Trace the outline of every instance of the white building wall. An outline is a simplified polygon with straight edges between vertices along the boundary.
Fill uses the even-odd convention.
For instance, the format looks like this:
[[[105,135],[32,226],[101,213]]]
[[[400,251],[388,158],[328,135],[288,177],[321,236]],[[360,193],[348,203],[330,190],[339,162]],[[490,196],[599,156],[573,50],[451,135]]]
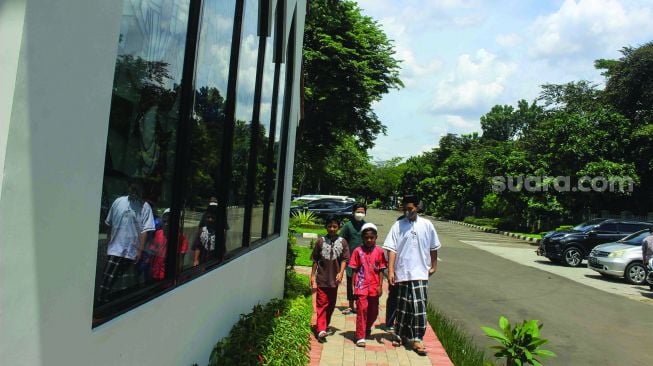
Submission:
[[[25,4],[24,0],[5,0],[0,2],[0,44],[3,50],[0,54],[0,84],[1,88],[0,97],[0,186],[1,188],[4,174],[4,164],[10,117],[16,78],[16,72],[18,65],[18,60],[25,14]],[[0,188],[0,199],[2,192]]]
[[[248,313],[252,306],[282,295],[287,231],[285,223],[279,238],[96,328],[91,329],[103,166],[122,1],[74,0],[22,0],[2,3],[0,17],[2,40],[15,38],[8,48],[10,57],[0,59],[0,66],[11,65],[12,52],[16,51],[13,75],[3,73],[1,81],[15,79],[12,95],[5,101],[4,86],[0,107],[0,164],[4,162],[4,175],[0,175],[0,365],[177,365],[206,364],[213,345],[231,329],[241,313]],[[24,10],[24,25],[6,26],[5,3]],[[293,158],[287,160],[284,194],[283,217],[287,217]],[[298,85],[295,81],[291,111],[292,126],[296,126],[299,113]],[[297,14],[298,34],[302,34],[305,2],[300,0]],[[297,36],[295,80],[299,81],[301,38]],[[293,11],[296,0],[288,0],[288,10]],[[295,131],[291,128],[291,142]]]

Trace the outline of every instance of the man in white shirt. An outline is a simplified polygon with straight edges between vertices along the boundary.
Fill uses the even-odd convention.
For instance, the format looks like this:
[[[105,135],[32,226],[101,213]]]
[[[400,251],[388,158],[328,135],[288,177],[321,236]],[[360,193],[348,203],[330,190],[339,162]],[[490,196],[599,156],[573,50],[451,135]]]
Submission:
[[[155,230],[154,218],[150,205],[142,200],[142,184],[137,181],[131,181],[128,187],[129,195],[117,198],[113,203],[107,215],[105,222],[110,228],[108,235],[108,245],[107,252],[108,256],[104,271],[103,279],[100,285],[99,303],[108,302],[108,296],[117,279],[123,275],[128,267],[136,263],[140,259],[147,237],[148,232]]]
[[[413,348],[419,355],[425,355],[426,351],[423,342],[427,324],[427,316],[426,312],[427,300],[428,278],[437,271],[437,255],[441,244],[433,224],[428,220],[418,216],[417,207],[420,201],[416,196],[408,195],[403,198],[404,217],[393,224],[385,240],[383,249],[387,250],[389,259],[388,268],[388,279],[390,284],[396,286],[397,300],[395,327],[396,338],[393,342],[393,346],[400,346],[402,338],[413,342]]]

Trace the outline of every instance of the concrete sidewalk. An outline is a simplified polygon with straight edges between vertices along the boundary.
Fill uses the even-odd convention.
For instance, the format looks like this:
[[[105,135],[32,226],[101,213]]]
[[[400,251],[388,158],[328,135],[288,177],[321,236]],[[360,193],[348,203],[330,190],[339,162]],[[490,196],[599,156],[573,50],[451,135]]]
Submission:
[[[346,298],[346,289],[344,285],[339,286],[337,305],[332,318],[331,327],[335,329],[335,333],[327,338],[327,342],[322,344],[312,337],[311,342],[310,366],[366,365],[398,365],[402,366],[415,365],[453,365],[431,327],[427,327],[424,342],[428,352],[426,356],[420,356],[411,349],[404,346],[392,347],[390,335],[379,327],[384,326],[385,314],[385,305],[388,291],[387,286],[387,281],[384,281],[384,293],[380,299],[379,316],[372,331],[372,339],[368,339],[366,348],[355,346],[355,326],[356,314],[344,315],[340,312],[348,306]],[[310,275],[310,268],[295,266],[297,273]],[[315,312],[311,323],[315,325]],[[315,296],[313,300],[315,309]]]

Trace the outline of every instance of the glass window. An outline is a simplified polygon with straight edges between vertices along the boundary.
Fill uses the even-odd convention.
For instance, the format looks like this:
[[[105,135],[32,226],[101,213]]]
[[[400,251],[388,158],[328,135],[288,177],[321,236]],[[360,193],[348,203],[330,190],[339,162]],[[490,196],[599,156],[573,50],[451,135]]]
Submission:
[[[245,0],[242,24],[242,34],[239,54],[238,77],[236,93],[235,118],[234,133],[232,143],[231,171],[232,179],[227,198],[227,217],[231,229],[227,235],[227,241],[226,245],[228,250],[234,250],[239,248],[244,244],[245,211],[247,203],[247,190],[249,169],[253,169],[257,167],[249,167],[253,110],[254,104],[254,94],[259,44],[259,38],[257,34],[258,24],[258,0]],[[257,141],[260,136],[256,136]]]
[[[269,207],[274,198],[270,196],[273,189],[272,185],[274,181],[272,176],[276,170],[272,165],[275,161],[274,153],[275,123],[272,117],[272,106],[275,88],[275,64],[272,58],[274,49],[274,32],[275,26],[274,17],[269,17],[273,22],[271,27],[273,35],[266,38],[263,69],[259,124],[260,130],[257,151],[257,164],[255,193],[255,199],[253,204],[251,238],[252,243],[269,235],[270,211]]]
[[[265,208],[267,212],[266,216],[268,221],[267,233],[279,233],[280,228],[275,226],[280,210],[277,200],[279,192],[279,176],[284,173],[282,166],[280,169],[281,136],[283,123],[283,105],[285,97],[285,85],[286,65],[278,62],[275,66],[275,72],[274,81],[276,98],[272,99],[271,117],[272,121],[270,131],[274,131],[274,135],[270,135],[270,141],[272,145],[268,150],[270,159],[266,165],[268,179],[266,181],[266,204]],[[284,37],[282,31],[283,26],[279,20],[280,16],[279,12],[282,7],[277,9],[277,22],[274,27],[275,31],[274,40],[275,47],[279,47],[281,43],[280,37]]]
[[[618,232],[618,227],[616,223],[605,223],[598,226],[597,229],[598,232],[607,233]]]
[[[226,101],[236,1],[209,0],[203,2],[202,16],[200,20],[200,27],[195,85],[195,93],[191,123],[189,127],[188,162],[182,212],[180,216],[181,247],[187,249],[181,253],[180,264],[182,269],[186,269],[211,262],[215,263],[223,260],[228,251],[225,245],[225,238],[234,226],[229,223],[219,225],[220,218],[218,204],[225,204],[218,201],[220,184],[224,184],[224,180],[220,176],[220,167],[222,163],[223,138],[226,121],[225,117]]]
[[[622,233],[633,233],[640,230],[647,228],[646,225],[642,224],[628,223],[619,223],[619,228]]]
[[[124,0],[111,104],[104,172],[98,245],[98,261],[95,286],[95,317],[101,317],[105,305],[129,297],[139,290],[163,282],[166,276],[165,259],[167,252],[165,209],[171,202],[180,90],[188,16],[188,0]]]
[[[110,112],[102,193],[93,325],[101,324],[116,314],[159,294],[239,253],[244,253],[243,246],[279,232],[278,201],[282,159],[281,140],[288,128],[287,121],[283,121],[286,85],[285,66],[273,60],[279,44],[279,24],[272,27],[274,35],[266,40],[258,37],[259,5],[258,0],[207,0],[200,2],[185,0],[124,0]],[[238,65],[232,62],[238,49]],[[241,36],[234,35],[234,29],[241,29]],[[241,40],[239,44],[232,44],[233,37]],[[171,241],[166,240],[169,235],[179,236]],[[193,25],[187,36],[188,24]]]

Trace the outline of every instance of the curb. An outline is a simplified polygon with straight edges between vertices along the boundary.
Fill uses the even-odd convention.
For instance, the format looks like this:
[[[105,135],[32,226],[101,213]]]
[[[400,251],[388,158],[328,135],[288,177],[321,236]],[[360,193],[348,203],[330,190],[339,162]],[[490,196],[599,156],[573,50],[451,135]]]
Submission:
[[[448,222],[465,226],[470,227],[486,232],[499,234],[515,238],[526,241],[532,243],[536,245],[540,244],[541,239],[532,238],[527,236],[499,230],[497,229],[493,229],[481,226],[462,222],[453,220],[447,220]]]

